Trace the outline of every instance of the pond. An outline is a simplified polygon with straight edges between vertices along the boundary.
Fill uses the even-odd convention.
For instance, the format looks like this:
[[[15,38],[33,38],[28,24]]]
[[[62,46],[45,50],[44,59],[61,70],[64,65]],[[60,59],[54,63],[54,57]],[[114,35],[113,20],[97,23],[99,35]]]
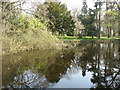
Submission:
[[[3,62],[2,79],[3,88],[120,88],[120,44],[114,43],[81,43],[79,44],[75,44],[73,48],[69,48],[64,50],[53,50],[55,49],[49,50],[38,50],[21,52],[16,54],[7,55],[3,55]]]

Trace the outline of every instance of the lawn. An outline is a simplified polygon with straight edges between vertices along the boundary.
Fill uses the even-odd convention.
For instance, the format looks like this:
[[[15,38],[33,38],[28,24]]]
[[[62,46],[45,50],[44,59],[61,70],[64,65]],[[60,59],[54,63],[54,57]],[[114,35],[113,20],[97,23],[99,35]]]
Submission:
[[[102,37],[99,39],[97,37],[93,37],[93,38],[89,36],[87,36],[80,38],[73,36],[62,36],[57,38],[67,41],[65,40],[76,40],[74,41],[78,40],[115,40],[120,39],[120,38],[112,37],[113,38]]]

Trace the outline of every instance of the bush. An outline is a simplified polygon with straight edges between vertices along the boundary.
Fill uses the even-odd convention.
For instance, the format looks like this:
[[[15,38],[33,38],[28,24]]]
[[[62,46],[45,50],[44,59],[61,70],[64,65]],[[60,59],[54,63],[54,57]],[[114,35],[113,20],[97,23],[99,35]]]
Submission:
[[[55,37],[57,36],[53,36],[46,27],[46,24],[44,23],[39,22],[36,18],[31,17],[24,15],[22,15],[17,18],[16,22],[11,23],[2,29],[3,37],[3,54],[16,53],[20,51],[22,51],[34,49],[44,49],[57,48],[57,49],[61,48],[61,41],[60,41]],[[14,23],[17,23],[17,25],[12,24]],[[14,28],[14,30],[12,29],[10,28]]]

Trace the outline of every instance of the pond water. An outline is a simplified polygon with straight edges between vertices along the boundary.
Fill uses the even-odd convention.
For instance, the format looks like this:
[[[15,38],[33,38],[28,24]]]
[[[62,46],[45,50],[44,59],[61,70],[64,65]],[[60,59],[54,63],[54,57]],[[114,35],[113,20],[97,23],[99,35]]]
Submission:
[[[3,88],[120,88],[120,44],[108,43],[82,43],[80,44],[75,44],[74,48],[70,48],[63,50],[53,50],[55,49],[49,50],[41,50],[27,51],[15,54],[7,55],[3,55],[3,62],[2,79]]]

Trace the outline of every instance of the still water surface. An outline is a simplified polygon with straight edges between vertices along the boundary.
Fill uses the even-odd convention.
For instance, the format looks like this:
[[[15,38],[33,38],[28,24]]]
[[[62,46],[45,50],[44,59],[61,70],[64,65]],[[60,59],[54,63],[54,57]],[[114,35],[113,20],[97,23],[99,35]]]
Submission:
[[[3,55],[3,67],[2,78],[3,88],[9,88],[7,87],[14,88],[64,88],[97,88],[101,87],[120,88],[120,44],[106,43],[85,43],[81,44],[78,44],[74,47],[70,49],[60,50],[40,50],[28,51],[20,53],[13,55]]]

